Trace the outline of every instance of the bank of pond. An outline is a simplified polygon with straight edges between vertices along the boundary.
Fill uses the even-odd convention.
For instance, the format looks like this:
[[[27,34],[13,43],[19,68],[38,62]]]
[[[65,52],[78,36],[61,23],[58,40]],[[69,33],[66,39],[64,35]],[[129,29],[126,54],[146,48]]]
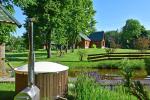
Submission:
[[[78,76],[79,74],[84,72],[85,73],[95,73],[101,76],[102,79],[110,79],[122,77],[122,73],[121,69],[115,68],[80,68],[76,69],[78,68],[72,68],[74,69],[69,69],[69,77],[73,78]],[[133,73],[133,77],[131,78],[136,79],[143,79],[148,77],[148,75],[146,69],[142,68],[144,69],[134,69]]]

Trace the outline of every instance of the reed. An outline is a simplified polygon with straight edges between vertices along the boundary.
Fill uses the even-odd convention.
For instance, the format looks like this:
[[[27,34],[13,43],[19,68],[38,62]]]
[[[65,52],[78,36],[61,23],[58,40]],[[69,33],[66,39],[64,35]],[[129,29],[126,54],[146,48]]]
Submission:
[[[131,95],[127,92],[126,91],[124,87],[122,86],[120,86],[112,90],[111,90],[107,88],[105,88],[101,86],[97,83],[96,82],[95,80],[88,76],[83,74],[81,74],[77,79],[77,80],[75,84],[74,95],[75,93],[74,98],[76,100],[137,100],[137,98]]]

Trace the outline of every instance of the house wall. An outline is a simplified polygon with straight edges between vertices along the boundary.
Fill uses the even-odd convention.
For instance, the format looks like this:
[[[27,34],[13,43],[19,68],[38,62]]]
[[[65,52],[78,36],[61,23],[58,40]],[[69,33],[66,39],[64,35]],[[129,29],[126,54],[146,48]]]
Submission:
[[[105,46],[105,42],[104,38],[101,42],[101,47],[104,48]]]
[[[81,39],[83,40],[77,45],[81,48],[89,48],[90,44],[90,41],[85,40]]]
[[[94,44],[95,44],[97,48],[102,48],[100,47],[104,48],[105,46],[105,41],[103,40],[101,41],[91,41],[90,44],[90,48],[92,48]]]
[[[85,40],[85,41],[84,45],[85,43],[85,48],[89,48],[90,44],[90,41]]]

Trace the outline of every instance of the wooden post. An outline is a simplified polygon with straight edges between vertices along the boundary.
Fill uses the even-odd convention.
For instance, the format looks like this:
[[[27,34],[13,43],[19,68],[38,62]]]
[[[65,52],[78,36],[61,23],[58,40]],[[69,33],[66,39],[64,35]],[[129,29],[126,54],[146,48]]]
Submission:
[[[1,44],[0,45],[0,76],[5,76],[6,74],[5,61],[5,44],[3,43]]]

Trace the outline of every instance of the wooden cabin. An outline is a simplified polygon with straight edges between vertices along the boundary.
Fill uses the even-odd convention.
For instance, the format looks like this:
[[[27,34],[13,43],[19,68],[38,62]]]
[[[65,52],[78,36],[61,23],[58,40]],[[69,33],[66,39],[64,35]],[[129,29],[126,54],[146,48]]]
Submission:
[[[85,34],[81,33],[79,35],[81,38],[81,40],[78,45],[80,48],[86,48],[84,49],[89,48],[91,40],[85,35]]]
[[[105,36],[104,31],[99,31],[101,32],[95,32],[89,35],[90,41],[91,39],[90,46],[91,48],[95,43],[96,47],[104,48],[105,46]]]

